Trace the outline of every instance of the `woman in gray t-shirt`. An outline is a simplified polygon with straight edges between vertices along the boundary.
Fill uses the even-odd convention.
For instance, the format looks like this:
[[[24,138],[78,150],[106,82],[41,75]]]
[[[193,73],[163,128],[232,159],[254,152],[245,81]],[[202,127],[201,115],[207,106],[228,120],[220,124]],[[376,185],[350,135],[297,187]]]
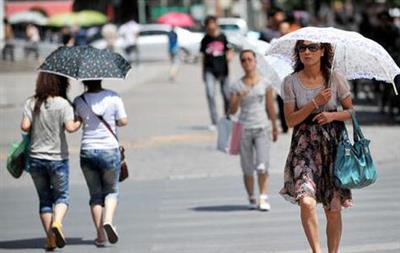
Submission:
[[[257,208],[257,200],[254,193],[254,172],[257,171],[260,192],[259,203],[259,209],[263,211],[267,211],[271,208],[268,199],[267,191],[268,189],[268,171],[270,164],[270,156],[271,136],[275,143],[277,137],[276,116],[273,102],[274,93],[271,85],[257,73],[256,66],[256,56],[254,52],[250,50],[243,50],[240,54],[240,61],[245,74],[240,80],[233,85],[231,89],[232,93],[230,103],[230,113],[235,114],[240,107],[239,121],[242,126],[242,132],[240,140],[240,156],[242,171],[243,169],[245,187],[247,191],[251,210]],[[269,122],[267,113],[272,123],[272,128]]]
[[[68,208],[69,202],[69,181],[68,148],[65,135],[65,130],[72,132],[76,131],[80,126],[80,122],[74,122],[74,116],[73,109],[67,98],[66,92],[69,85],[67,78],[52,74],[40,72],[36,84],[36,91],[34,96],[27,99],[25,103],[23,117],[21,124],[21,129],[30,134],[30,144],[28,170],[32,178],[39,197],[39,210],[40,216],[47,238],[46,250],[53,250],[57,247],[62,248],[66,244],[62,229],[62,222]]]

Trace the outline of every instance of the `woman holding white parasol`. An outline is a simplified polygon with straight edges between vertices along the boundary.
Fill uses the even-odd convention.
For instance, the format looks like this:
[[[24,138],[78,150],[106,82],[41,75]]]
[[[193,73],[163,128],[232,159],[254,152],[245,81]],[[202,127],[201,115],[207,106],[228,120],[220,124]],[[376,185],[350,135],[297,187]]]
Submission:
[[[281,94],[283,95],[285,116],[289,126],[294,127],[291,145],[284,172],[284,186],[280,192],[285,198],[293,203],[298,203],[300,207],[301,219],[305,233],[313,253],[321,253],[319,238],[319,227],[316,209],[317,202],[323,204],[327,221],[327,237],[329,253],[338,253],[342,230],[341,208],[351,206],[351,190],[339,189],[335,184],[333,171],[337,145],[342,131],[345,127],[343,121],[350,119],[352,115],[346,110],[353,110],[349,86],[345,78],[337,71],[331,71],[333,56],[332,46],[328,43],[318,43],[310,41],[300,40],[295,43],[294,54],[295,61],[294,68],[294,73],[286,77],[284,81]],[[339,106],[343,107],[343,111],[336,111]]]
[[[294,127],[291,145],[284,173],[284,186],[280,192],[287,200],[300,205],[302,222],[305,233],[313,253],[320,253],[319,232],[318,220],[315,209],[317,203],[323,203],[327,220],[327,231],[328,253],[338,253],[342,230],[341,208],[351,206],[352,199],[350,190],[341,189],[336,187],[334,182],[333,167],[340,134],[344,128],[343,122],[351,118],[349,111],[353,109],[349,86],[346,80],[362,78],[381,80],[393,84],[396,94],[395,77],[400,74],[400,69],[395,63],[386,50],[377,43],[357,33],[331,28],[306,27],[286,35],[273,42],[267,54],[285,60],[294,66],[294,73],[286,77],[283,83],[282,92],[285,104],[285,116],[289,126]],[[336,111],[339,106],[343,107],[343,111]]]

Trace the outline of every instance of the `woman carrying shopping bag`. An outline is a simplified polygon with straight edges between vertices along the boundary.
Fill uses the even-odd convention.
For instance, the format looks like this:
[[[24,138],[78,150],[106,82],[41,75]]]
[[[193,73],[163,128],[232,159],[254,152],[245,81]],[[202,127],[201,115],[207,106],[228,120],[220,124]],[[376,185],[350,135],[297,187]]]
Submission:
[[[28,163],[28,171],[32,178],[39,197],[39,208],[40,218],[46,234],[47,238],[46,250],[52,251],[57,247],[61,248],[65,246],[66,242],[63,232],[62,226],[62,222],[68,209],[69,201],[69,176],[68,147],[65,134],[65,130],[72,132],[76,131],[80,126],[80,121],[74,121],[73,109],[67,98],[67,90],[69,86],[68,79],[64,77],[53,74],[40,72],[37,79],[35,95],[27,99],[25,103],[23,117],[21,124],[21,129],[30,134],[30,143]]]
[[[268,172],[270,165],[270,155],[271,141],[276,141],[278,136],[276,124],[276,115],[274,107],[274,92],[272,86],[258,74],[257,69],[256,55],[254,51],[250,50],[243,50],[240,54],[241,65],[245,73],[243,77],[232,85],[232,93],[230,101],[230,114],[235,114],[240,107],[239,121],[242,129],[240,140],[240,157],[241,165],[244,176],[244,182],[249,201],[249,209],[256,209],[258,205],[260,210],[265,211],[270,210],[271,206],[268,200]],[[257,172],[260,195],[258,204],[254,191],[254,173]]]

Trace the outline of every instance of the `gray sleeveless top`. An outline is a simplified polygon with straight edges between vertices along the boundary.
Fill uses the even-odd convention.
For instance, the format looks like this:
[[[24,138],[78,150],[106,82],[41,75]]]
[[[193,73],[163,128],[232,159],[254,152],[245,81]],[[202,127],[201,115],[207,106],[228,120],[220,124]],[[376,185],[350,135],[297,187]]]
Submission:
[[[325,86],[322,84],[314,88],[307,88],[301,81],[299,77],[297,72],[287,76],[284,80],[281,93],[284,103],[295,103],[296,109],[300,109],[303,107],[313,99]],[[333,70],[331,76],[331,80],[332,96],[330,101],[324,106],[319,108],[316,112],[320,112],[323,110],[336,110],[339,105],[341,100],[351,95],[349,85],[347,81],[343,75],[337,71]]]

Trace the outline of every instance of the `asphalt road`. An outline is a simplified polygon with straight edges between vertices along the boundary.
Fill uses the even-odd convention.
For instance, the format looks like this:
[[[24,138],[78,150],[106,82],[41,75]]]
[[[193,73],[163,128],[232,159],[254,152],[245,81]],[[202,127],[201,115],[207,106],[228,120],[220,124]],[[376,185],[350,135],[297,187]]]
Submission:
[[[120,136],[127,149],[128,162],[132,177],[121,185],[120,203],[116,219],[120,240],[119,244],[99,250],[93,246],[94,231],[89,212],[87,189],[78,162],[80,132],[69,135],[71,170],[71,207],[64,224],[68,244],[61,252],[155,252],[194,253],[198,252],[215,253],[231,252],[244,253],[298,253],[309,252],[299,219],[298,207],[283,200],[277,193],[282,185],[283,177],[282,172],[290,141],[290,134],[282,134],[272,150],[270,195],[272,210],[267,213],[247,210],[238,157],[234,157],[215,151],[216,134],[207,130],[209,118],[199,65],[185,65],[180,68],[178,79],[174,84],[168,81],[168,63],[145,64],[134,70],[126,81],[105,84],[121,94],[128,112],[129,126],[120,130]],[[363,125],[364,134],[372,140],[371,147],[380,174],[377,183],[363,190],[354,191],[355,207],[343,212],[344,227],[341,253],[373,252],[388,253],[400,252],[400,172],[398,168],[400,161],[400,126],[385,123],[374,112],[369,112],[372,124]],[[21,115],[21,104],[34,90],[35,72],[23,69],[0,73],[0,252],[43,252],[43,233],[37,213],[37,197],[29,175],[25,174],[18,180],[11,178],[5,168],[6,153],[10,143],[19,138],[18,126]],[[74,82],[71,86],[71,99],[82,91],[81,85]],[[232,70],[232,79],[239,77],[241,73],[235,61]],[[324,218],[320,207],[321,236],[324,241]],[[222,108],[221,99],[218,106]]]

